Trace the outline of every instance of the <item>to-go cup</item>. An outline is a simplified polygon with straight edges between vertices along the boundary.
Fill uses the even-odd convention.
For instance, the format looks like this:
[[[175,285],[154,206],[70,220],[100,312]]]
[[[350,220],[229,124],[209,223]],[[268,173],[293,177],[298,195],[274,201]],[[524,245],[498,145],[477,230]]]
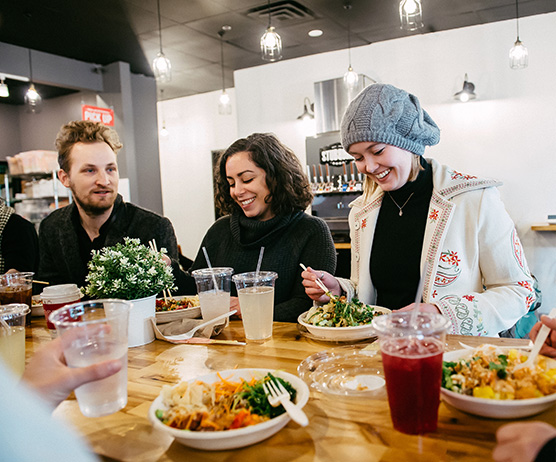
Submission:
[[[54,335],[56,331],[54,325],[50,322],[49,317],[52,312],[66,305],[79,302],[81,300],[82,296],[81,292],[76,284],[64,284],[60,285],[47,286],[40,295],[43,307],[45,318],[47,322],[47,326]]]
[[[122,300],[112,299],[106,299],[81,302],[65,306],[53,312],[50,316],[50,320],[55,326],[62,341],[64,356],[68,365],[73,368],[83,367],[109,360],[119,360],[122,366],[119,372],[107,378],[88,383],[75,389],[75,393],[81,412],[87,417],[97,417],[113,413],[123,408],[127,403],[127,364],[128,342],[128,320],[130,308],[130,303]]]
[[[233,272],[233,268],[223,267],[218,267],[214,268],[208,268],[196,270],[191,273],[195,280],[199,297],[200,307],[203,320],[209,320],[226,313],[230,310],[230,300],[231,278]],[[228,323],[228,318],[223,322]]]
[[[260,271],[259,273],[251,272],[239,274],[232,277],[237,289],[241,313],[246,339],[248,342],[257,343],[262,343],[272,337],[273,316],[274,308],[274,284],[278,276],[276,272]]]
[[[9,304],[7,305],[0,305],[0,357],[18,378],[22,376],[25,366],[25,322],[26,316],[30,311],[29,307],[24,304]]]
[[[372,327],[378,332],[392,423],[395,429],[406,434],[422,434],[436,431],[437,425],[442,373],[442,365],[446,331],[450,326],[450,321],[440,314],[428,313],[418,313],[415,324],[411,324],[412,311],[376,317],[372,322]]]

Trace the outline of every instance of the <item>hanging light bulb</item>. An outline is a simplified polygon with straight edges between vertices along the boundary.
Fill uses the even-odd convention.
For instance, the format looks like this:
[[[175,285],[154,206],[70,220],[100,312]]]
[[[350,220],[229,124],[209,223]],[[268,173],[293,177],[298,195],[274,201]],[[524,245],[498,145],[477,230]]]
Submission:
[[[223,37],[226,32],[231,30],[231,26],[225,24],[218,33],[220,37],[221,55],[221,62],[222,84],[222,92],[219,98],[218,110],[220,115],[230,115],[232,111],[231,102],[230,98],[226,91],[225,82],[224,62],[223,41]]]
[[[163,107],[163,94],[164,90],[162,88],[160,91],[161,96],[160,99],[160,110],[162,121],[162,126],[159,132],[160,136],[163,137],[167,137],[169,134],[169,130],[167,130],[165,122],[164,112]]]
[[[518,4],[518,0],[516,0],[516,19],[517,37],[516,41],[511,49],[509,53],[509,64],[511,69],[525,69],[528,65],[528,51],[527,49],[520,40],[519,35],[519,21]]]
[[[467,102],[470,100],[476,99],[476,95],[474,91],[475,89],[475,85],[467,80],[469,75],[465,74],[463,86],[462,90],[454,94],[454,99],[455,99],[461,102]]]
[[[282,57],[282,42],[281,38],[279,34],[275,32],[275,28],[271,26],[271,19],[270,0],[268,0],[268,5],[269,19],[268,26],[260,41],[262,60],[272,62],[280,60]]]
[[[422,9],[421,0],[401,0],[399,6],[399,12],[401,25],[400,28],[405,30],[412,31],[417,30],[423,27],[422,16]]]
[[[347,72],[343,75],[344,84],[348,90],[352,90],[358,85],[359,76],[353,69],[351,63],[351,41],[350,18],[350,14],[348,14],[348,22],[347,20],[348,28],[348,57],[349,63]],[[344,9],[349,12],[352,7],[350,3],[344,4]]]
[[[4,76],[0,76],[0,97],[9,97],[9,90],[7,85],[4,81],[5,77]]]
[[[31,51],[29,48],[28,52],[29,58],[30,80],[31,84],[24,97],[24,102],[27,108],[27,112],[36,113],[40,112],[41,108],[42,99],[40,95],[37,91],[33,83],[32,62]]]
[[[164,55],[162,45],[161,23],[160,4],[160,0],[157,0],[158,16],[159,36],[159,40],[160,50],[157,54],[153,61],[152,65],[156,80],[161,83],[166,83],[171,81],[171,63],[169,59]]]

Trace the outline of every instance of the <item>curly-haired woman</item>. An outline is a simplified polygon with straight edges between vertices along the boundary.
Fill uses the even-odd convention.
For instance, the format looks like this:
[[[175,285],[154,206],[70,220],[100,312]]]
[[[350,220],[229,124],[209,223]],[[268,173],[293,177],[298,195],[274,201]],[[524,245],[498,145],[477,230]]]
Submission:
[[[297,157],[273,135],[256,133],[236,141],[220,157],[216,172],[217,206],[221,213],[228,214],[215,222],[204,237],[201,247],[206,247],[213,266],[232,267],[236,274],[255,270],[261,246],[265,247],[261,269],[278,273],[275,288],[275,300],[274,321],[295,322],[299,314],[307,310],[312,304],[311,299],[304,293],[299,262],[334,274],[336,263],[336,253],[329,229],[323,221],[304,212],[313,199],[308,180]],[[191,269],[206,268],[204,253],[200,250]]]

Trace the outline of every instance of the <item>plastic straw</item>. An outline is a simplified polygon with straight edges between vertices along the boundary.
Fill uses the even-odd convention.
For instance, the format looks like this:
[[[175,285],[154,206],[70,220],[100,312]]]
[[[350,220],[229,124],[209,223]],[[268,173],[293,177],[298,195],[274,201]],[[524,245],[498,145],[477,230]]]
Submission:
[[[211,271],[211,274],[215,291],[218,292],[218,286],[213,270],[208,254],[206,247],[203,246],[202,249],[208,266]]]
[[[258,277],[260,270],[262,261],[265,247],[263,245],[260,250],[259,258],[258,261],[256,269],[256,277],[258,281]]]
[[[419,309],[421,302],[422,295],[424,287],[425,276],[427,271],[428,263],[429,262],[425,261],[422,271],[415,300],[415,307],[411,315],[410,321],[410,325],[416,326],[417,318],[419,311]]]

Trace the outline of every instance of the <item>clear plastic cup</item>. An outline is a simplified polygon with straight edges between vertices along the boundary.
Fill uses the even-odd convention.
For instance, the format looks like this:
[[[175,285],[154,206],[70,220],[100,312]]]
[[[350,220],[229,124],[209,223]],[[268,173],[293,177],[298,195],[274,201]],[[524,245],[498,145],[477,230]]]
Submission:
[[[30,312],[30,308],[24,304],[0,305],[0,357],[18,378],[22,376],[25,366],[25,323],[26,315]]]
[[[415,325],[411,324],[411,311],[376,317],[372,322],[372,326],[378,334],[379,338],[391,417],[395,429],[406,434],[422,434],[436,431],[437,427],[445,336],[451,322],[440,314],[419,312]]]
[[[251,272],[239,274],[232,277],[237,289],[241,313],[246,339],[248,342],[257,343],[262,343],[271,338],[272,334],[274,303],[274,284],[278,276],[276,272],[260,271],[259,273]]]
[[[127,364],[128,342],[128,318],[131,304],[127,301],[112,299],[81,302],[65,306],[53,312],[50,316],[50,321],[55,325],[59,335],[62,339],[64,355],[69,367],[84,367],[108,360],[119,360],[122,364],[121,370],[112,376],[83,385],[76,389],[75,393],[81,412],[87,417],[97,417],[113,413],[123,408],[127,403]]]
[[[0,276],[0,304],[4,305],[16,303],[25,304],[30,308],[32,305],[32,284],[34,273],[32,272],[17,272],[13,273],[6,273]],[[29,314],[26,324],[30,324],[31,317]]]
[[[226,313],[230,310],[230,301],[231,279],[233,272],[233,268],[223,267],[215,267],[196,270],[191,273],[195,280],[199,297],[201,312],[203,320],[209,320]],[[228,319],[224,322],[227,323]]]

